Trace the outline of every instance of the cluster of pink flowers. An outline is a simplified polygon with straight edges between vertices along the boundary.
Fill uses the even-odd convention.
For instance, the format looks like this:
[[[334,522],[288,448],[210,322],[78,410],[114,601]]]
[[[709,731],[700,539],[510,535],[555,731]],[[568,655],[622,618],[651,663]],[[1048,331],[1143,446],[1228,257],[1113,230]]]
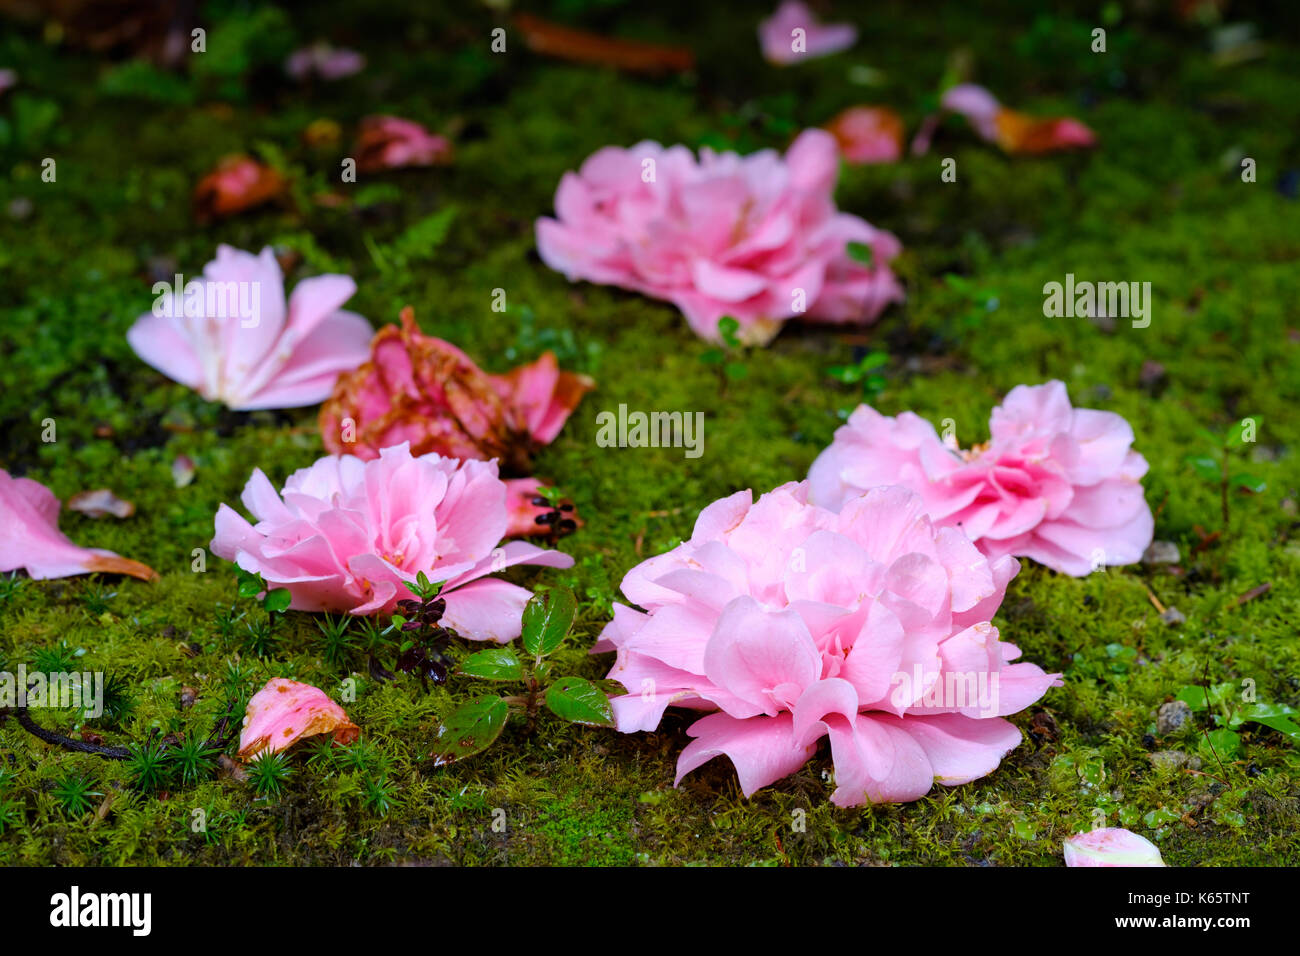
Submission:
[[[613,702],[620,731],[654,730],[669,705],[708,713],[688,729],[694,740],[680,755],[677,779],[721,753],[731,758],[746,795],[798,770],[814,752],[818,739],[829,736],[837,786],[831,800],[841,806],[917,799],[935,783],[960,784],[990,773],[1022,737],[1004,717],[1038,700],[1058,679],[1030,663],[1012,663],[1020,653],[989,623],[1018,567],[1014,558],[986,559],[959,530],[933,526],[920,497],[899,487],[877,488],[846,502],[838,513],[809,503],[807,482],[786,484],[754,501],[748,490],[723,499],[702,510],[689,541],[632,569],[621,584],[624,595],[643,610],[618,605],[595,650],[617,650],[611,675],[629,690]]]
[[[1027,557],[1063,573],[1081,577],[1102,566],[1136,563],[1153,538],[1154,521],[1140,482],[1148,467],[1144,458],[1131,448],[1135,435],[1127,422],[1116,413],[1072,407],[1065,386],[1056,380],[1040,386],[1017,386],[991,414],[991,441],[967,452],[945,444],[930,424],[909,411],[889,419],[866,405],[858,407],[808,473],[813,501],[830,509],[844,508],[870,487],[899,484],[919,494],[934,522],[958,527],[990,558],[1012,555]]]
[[[745,156],[703,149],[698,159],[686,147],[644,142],[630,148],[605,147],[588,158],[577,173],[565,173],[555,197],[556,217],[537,221],[537,245],[544,263],[570,278],[617,286],[674,303],[700,337],[717,339],[719,320],[726,315],[738,320],[741,341],[765,344],[793,317],[838,323],[874,321],[887,305],[903,298],[902,288],[888,264],[902,249],[896,237],[836,208],[832,195],[839,169],[836,140],[824,130],[806,130],[795,140],[783,158],[769,149]],[[851,242],[869,249],[869,262],[858,261],[849,252]]]

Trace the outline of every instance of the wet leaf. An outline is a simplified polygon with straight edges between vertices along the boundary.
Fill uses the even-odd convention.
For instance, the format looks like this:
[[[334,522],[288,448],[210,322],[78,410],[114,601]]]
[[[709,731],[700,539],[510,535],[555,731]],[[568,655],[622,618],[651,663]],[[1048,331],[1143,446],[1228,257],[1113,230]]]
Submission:
[[[492,695],[486,695],[474,699],[458,708],[447,717],[439,733],[439,738],[432,753],[435,766],[442,766],[470,757],[483,751],[499,737],[505,726],[509,712],[509,706],[504,698]]]
[[[555,682],[546,692],[545,701],[550,710],[565,720],[590,726],[614,727],[614,714],[608,697],[593,682],[577,677],[565,677]]]

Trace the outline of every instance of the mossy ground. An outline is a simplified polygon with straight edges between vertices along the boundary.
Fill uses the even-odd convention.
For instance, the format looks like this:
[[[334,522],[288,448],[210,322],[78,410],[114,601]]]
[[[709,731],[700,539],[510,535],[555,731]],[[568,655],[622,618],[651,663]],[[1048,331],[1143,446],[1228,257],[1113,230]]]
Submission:
[[[1093,824],[1093,810],[1156,839],[1173,865],[1300,863],[1300,759],[1295,742],[1247,724],[1241,754],[1194,771],[1154,769],[1151,748],[1201,752],[1205,721],[1153,742],[1156,708],[1187,684],[1254,681],[1260,701],[1300,705],[1297,662],[1300,337],[1300,236],[1293,197],[1300,97],[1294,22],[1273,25],[1264,57],[1226,68],[1211,63],[1204,29],[1131,12],[1109,27],[1109,53],[1088,52],[1095,3],[1050,16],[1031,4],[872,5],[854,51],[782,71],[759,61],[752,26],[767,7],[558,2],[551,12],[606,31],[686,43],[700,56],[697,74],[656,81],[538,60],[511,34],[507,55],[488,53],[489,13],[330,3],[294,16],[232,2],[211,5],[207,58],[173,81],[47,45],[35,31],[5,30],[0,55],[25,81],[0,104],[10,124],[0,211],[21,196],[34,208],[21,223],[0,215],[0,466],[47,483],[59,497],[107,486],[138,506],[125,522],[64,513],[61,527],[79,543],[110,548],[158,568],[163,580],[0,581],[0,665],[11,670],[66,641],[81,667],[116,675],[135,701],[129,715],[88,724],[110,744],[211,728],[231,661],[244,694],[277,674],[332,688],[356,670],[359,699],[348,708],[372,748],[360,769],[304,746],[278,800],[225,777],[151,796],[133,791],[124,764],[49,748],[8,719],[0,724],[0,862],[12,864],[687,863],[1059,864],[1063,837]],[[335,269],[358,280],[352,307],[378,326],[412,303],[422,324],[499,371],[550,346],[600,382],[537,465],[577,502],[587,527],[562,543],[577,566],[518,579],[571,584],[583,603],[563,664],[596,678],[610,659],[586,657],[628,567],[687,536],[699,507],[729,492],[800,479],[858,395],[826,374],[872,345],[892,355],[878,409],[953,420],[964,445],[984,439],[988,411],[1012,385],[1062,378],[1076,404],[1115,410],[1133,422],[1160,538],[1180,545],[1182,575],[1135,565],[1075,580],[1027,563],[995,622],[1029,659],[1066,676],[1040,703],[1059,733],[1030,737],[988,778],[904,805],[837,810],[828,803],[828,754],[746,801],[724,759],[671,786],[687,720],[669,715],[658,733],[626,736],[542,719],[531,734],[513,724],[492,752],[441,770],[426,758],[440,718],[470,682],[425,692],[414,677],[375,683],[356,654],[345,668],[326,665],[313,619],[290,613],[265,659],[216,626],[221,609],[237,601],[232,569],[213,557],[205,573],[191,572],[191,549],[208,545],[217,504],[234,501],[255,465],[277,482],[323,453],[313,410],[239,416],[209,404],[138,362],[123,333],[150,304],[151,259],[195,273],[221,243],[297,250],[300,276]],[[532,232],[561,175],[601,145],[642,140],[783,147],[790,134],[858,101],[892,103],[914,128],[956,49],[968,51],[977,78],[1017,108],[1077,115],[1099,132],[1095,152],[1046,158],[1006,158],[953,123],[931,157],[843,171],[839,204],[902,237],[909,301],[867,332],[789,327],[769,349],[744,355],[748,375],[725,385],[673,308],[609,288],[569,284],[537,260]],[[386,111],[457,131],[457,164],[336,185],[357,118]],[[260,149],[297,176],[296,204],[199,228],[187,205],[192,184],[225,153]],[[1044,317],[1042,286],[1065,276],[1152,282],[1155,309],[1147,329]],[[632,408],[705,411],[705,452],[597,448],[595,415],[624,402]],[[1232,496],[1230,526],[1222,528],[1218,493],[1183,462],[1203,449],[1197,428],[1221,429],[1255,416],[1259,439],[1242,454],[1267,490]],[[277,79],[274,64],[287,48],[320,35],[363,48],[372,64],[360,78],[304,91]],[[400,261],[384,252],[408,225],[455,206],[444,242]],[[66,814],[52,790],[81,773],[114,801],[102,818]],[[300,144],[303,127],[324,116],[344,125],[343,143],[317,150]],[[996,308],[982,311],[942,280],[954,272],[996,293]],[[382,816],[364,799],[367,780],[388,779],[397,800]],[[184,453],[199,465],[194,483],[178,491],[169,464]],[[324,189],[347,190],[358,202],[335,210],[311,202]],[[1176,628],[1161,623],[1147,590],[1188,617]],[[78,733],[76,715],[43,713],[47,726]],[[1148,359],[1167,370],[1158,388],[1138,380]],[[851,67],[883,71],[878,86],[854,85]],[[939,156],[957,158],[958,182],[939,182]],[[1257,161],[1258,182],[1241,181],[1241,155]],[[40,181],[44,156],[57,158],[57,182]],[[490,311],[494,288],[506,289],[510,312]],[[1237,597],[1267,581],[1271,591],[1239,607]],[[41,442],[43,420],[57,422],[57,443]],[[206,811],[207,834],[193,832],[194,809]],[[198,690],[193,708],[180,706],[182,686]]]

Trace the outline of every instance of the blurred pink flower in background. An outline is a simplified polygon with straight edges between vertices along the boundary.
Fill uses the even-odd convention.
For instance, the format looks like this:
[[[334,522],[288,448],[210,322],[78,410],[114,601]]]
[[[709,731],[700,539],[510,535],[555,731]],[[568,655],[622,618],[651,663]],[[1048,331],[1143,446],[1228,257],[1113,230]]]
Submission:
[[[856,106],[844,110],[827,124],[826,129],[835,136],[842,157],[851,164],[889,163],[899,160],[902,154],[904,130],[901,117],[889,107]]]
[[[392,612],[398,600],[408,596],[405,584],[424,572],[431,581],[445,582],[440,595],[447,603],[441,622],[467,639],[505,642],[519,636],[523,606],[531,595],[527,589],[486,576],[519,563],[569,568],[571,557],[518,541],[499,546],[508,529],[507,491],[494,462],[463,461],[432,454],[414,458],[407,443],[383,449],[377,459],[366,461],[350,455],[325,457],[291,475],[278,495],[261,469],[254,471],[240,499],[257,521],[254,526],[223,503],[216,516],[212,552],[251,573],[260,574],[270,588],[286,587],[292,595],[291,609],[310,611],[346,611],[360,615]]]
[[[362,119],[356,149],[357,169],[362,172],[374,172],[388,169],[429,166],[450,163],[453,151],[452,144],[446,137],[432,133],[418,123],[393,116],[381,115]]]
[[[365,57],[356,51],[344,48],[336,48],[325,42],[318,42],[295,51],[285,60],[285,71],[292,78],[301,82],[315,76],[328,81],[338,80],[360,72],[366,65]]]
[[[989,623],[1019,565],[1013,557],[987,561],[957,529],[932,527],[919,497],[903,488],[877,488],[846,503],[838,514],[808,503],[807,484],[791,482],[753,501],[749,490],[719,500],[701,511],[690,540],[633,568],[621,582],[624,595],[645,612],[619,604],[593,652],[617,650],[617,660],[609,675],[629,690],[612,702],[620,731],[654,731],[668,705],[710,713],[690,726],[691,742],[679,757],[677,779],[721,753],[732,759],[745,795],[799,770],[829,735],[837,787],[831,799],[838,806],[917,800],[937,782],[951,786],[985,776],[1022,740],[1018,728],[1002,718],[1037,701],[1058,679],[1030,663],[1011,663],[1020,653]]]
[[[1054,381],[1038,386],[1016,386],[992,413],[989,443],[964,452],[944,443],[930,424],[909,411],[891,419],[862,404],[813,464],[809,474],[812,500],[823,507],[839,510],[872,486],[903,484],[920,495],[931,518],[940,524],[959,527],[990,558],[1012,555],[1027,557],[1063,573],[1082,577],[1101,566],[1136,563],[1153,538],[1153,518],[1139,481],[1148,469],[1146,460],[1131,448],[1135,435],[1125,419],[1113,412],[1072,408],[1064,383]]]
[[[758,33],[761,48],[764,56],[770,63],[786,65],[805,59],[819,57],[839,52],[852,46],[857,40],[857,28],[850,24],[821,24],[807,6],[798,0],[785,0],[771,16],[759,24]]]
[[[997,145],[1007,153],[1039,154],[1077,148],[1088,148],[1096,144],[1095,134],[1083,123],[1068,117],[1037,118],[1002,106],[989,90],[974,84],[959,84],[946,90],[940,100],[941,111],[954,112],[964,116],[981,138]],[[912,143],[912,153],[920,155],[928,151],[932,137],[942,119],[941,112],[924,119]]]
[[[1144,837],[1122,828],[1104,828],[1078,834],[1065,840],[1063,845],[1065,862],[1068,867],[1161,867],[1166,866],[1157,847]]]
[[[223,157],[213,170],[201,179],[193,191],[192,202],[196,220],[201,223],[206,223],[263,205],[276,199],[285,193],[288,183],[276,169],[247,155],[237,154]]]
[[[348,717],[342,707],[329,698],[325,692],[312,685],[282,678],[272,678],[249,700],[243,722],[239,743],[238,757],[245,759],[285,750],[302,738],[330,733],[338,744],[350,744],[358,738],[360,730]]]
[[[0,468],[0,572],[9,572],[21,568],[33,579],[41,580],[97,572],[129,575],[147,581],[158,580],[157,573],[142,563],[123,558],[112,551],[79,547],[57,529],[61,503],[48,488],[33,479],[12,477],[6,470]]]
[[[769,149],[745,156],[702,149],[698,160],[686,147],[643,142],[631,148],[605,147],[588,158],[577,173],[565,173],[555,196],[556,217],[537,220],[538,249],[545,264],[570,278],[617,286],[676,304],[698,335],[716,341],[719,320],[728,315],[739,321],[739,339],[750,344],[767,343],[791,317],[838,323],[873,322],[889,303],[903,300],[902,288],[887,263],[901,251],[899,240],[858,217],[837,211],[833,198],[839,159],[835,139],[824,130],[805,130],[782,157]],[[864,246],[869,262],[856,261],[849,253],[850,242]]]
[[[5,68],[0,70],[0,95],[17,84],[18,80],[18,74],[12,69]]]
[[[257,255],[221,245],[214,260],[205,266],[203,278],[186,283],[180,294],[163,283],[153,312],[141,316],[127,333],[128,342],[141,359],[170,378],[193,389],[208,401],[219,401],[236,410],[291,408],[319,403],[329,396],[338,375],[365,362],[372,330],[365,318],[339,308],[355,293],[355,281],[344,275],[324,275],[301,280],[286,303],[282,271],[269,246]]]

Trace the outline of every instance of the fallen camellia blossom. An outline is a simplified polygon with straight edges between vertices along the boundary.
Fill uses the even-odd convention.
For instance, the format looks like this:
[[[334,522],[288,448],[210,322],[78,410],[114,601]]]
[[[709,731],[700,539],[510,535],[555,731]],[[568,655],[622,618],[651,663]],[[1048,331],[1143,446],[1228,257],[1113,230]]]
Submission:
[[[948,89],[941,98],[941,110],[962,114],[982,138],[997,145],[1009,154],[1040,154],[1069,149],[1090,147],[1096,144],[1096,136],[1086,125],[1072,118],[1038,118],[1002,106],[988,90],[975,84],[961,84]],[[923,154],[928,151],[931,139],[942,117],[942,112],[925,120],[913,141],[912,150],[914,154]]]
[[[898,161],[902,156],[904,129],[902,119],[895,111],[887,107],[856,106],[846,109],[829,122],[825,128],[836,138],[843,159],[854,164],[885,163]]]
[[[240,499],[257,522],[254,526],[223,503],[217,513],[211,551],[251,573],[260,574],[270,588],[287,588],[291,595],[290,609],[309,611],[346,611],[357,615],[390,614],[421,572],[443,585],[439,597],[447,603],[440,623],[471,640],[506,642],[520,635],[522,609],[531,595],[527,589],[486,576],[518,563],[568,568],[574,561],[567,555],[515,540],[499,546],[509,525],[506,488],[494,462],[462,461],[431,454],[414,458],[407,442],[383,449],[377,459],[366,461],[351,455],[325,457],[291,475],[278,495],[261,469],[254,471]]]
[[[342,79],[360,72],[366,65],[366,58],[356,51],[344,48],[335,48],[324,42],[319,42],[299,49],[289,55],[285,62],[285,72],[300,83],[314,76],[327,81]]]
[[[1078,834],[1065,840],[1063,845],[1065,862],[1068,867],[1161,867],[1166,866],[1157,847],[1144,837],[1122,828],[1104,828]]]
[[[721,317],[736,318],[739,338],[749,344],[766,344],[791,317],[838,323],[873,321],[889,303],[903,300],[902,288],[887,264],[902,249],[897,239],[858,217],[837,211],[832,196],[840,162],[835,139],[824,130],[809,129],[796,139],[783,158],[768,149],[746,156],[703,149],[698,160],[685,147],[643,142],[629,149],[605,147],[586,159],[578,173],[565,173],[555,197],[557,219],[539,218],[536,228],[539,253],[546,264],[570,278],[623,287],[677,305],[698,335],[716,341]],[[871,252],[868,264],[853,259],[847,247],[858,242]]]
[[[834,510],[850,504],[869,487],[900,484],[922,495],[928,515],[939,524],[959,527],[991,560],[1006,555],[1028,557],[1062,573],[1081,577],[1102,566],[1136,563],[1152,540],[1154,521],[1140,482],[1148,467],[1144,458],[1130,448],[1135,434],[1120,414],[1072,407],[1064,383],[1054,381],[1038,386],[1017,386],[991,414],[991,442],[964,452],[944,443],[930,424],[909,411],[889,419],[864,404],[858,407],[813,464],[809,474],[812,501]]]
[[[773,64],[786,65],[805,59],[825,56],[848,49],[857,41],[857,28],[850,24],[823,24],[816,20],[811,10],[799,0],[784,0],[771,17],[761,22],[758,29],[759,40],[764,57]]]
[[[677,763],[677,780],[720,753],[732,759],[745,795],[799,770],[824,736],[829,736],[837,786],[831,801],[840,806],[915,800],[935,784],[956,785],[990,774],[1022,738],[1019,729],[1001,717],[1028,707],[1059,681],[1031,663],[1011,663],[1020,653],[989,623],[1019,565],[1011,556],[990,562],[955,528],[933,528],[919,497],[899,487],[877,488],[845,504],[838,514],[809,503],[807,483],[790,482],[754,501],[748,490],[720,500],[701,511],[690,540],[633,568],[622,581],[623,594],[643,611],[618,604],[593,652],[616,650],[619,656],[609,675],[629,690],[612,701],[619,731],[654,731],[668,705],[712,713],[689,726],[692,738]]]
[[[129,343],[140,359],[170,378],[193,389],[208,401],[220,401],[235,410],[291,408],[319,403],[328,396],[339,374],[357,368],[365,359],[372,330],[365,318],[339,308],[355,293],[355,281],[344,275],[323,275],[299,281],[286,305],[283,273],[269,246],[257,255],[221,245],[214,260],[205,266],[203,278],[186,284],[179,298],[171,287],[159,295],[152,312],[141,316],[127,333]]]
[[[514,19],[529,49],[537,53],[572,62],[609,66],[631,72],[655,74],[670,71],[687,71],[694,67],[694,55],[689,49],[616,38],[562,26],[530,14],[520,13]]]
[[[119,498],[109,489],[97,489],[78,493],[69,498],[66,503],[68,508],[94,518],[110,515],[120,519],[131,517],[135,512],[135,505],[131,502]]]
[[[388,324],[373,337],[368,361],[338,379],[331,396],[322,407],[319,419],[324,446],[332,453],[349,453],[365,459],[375,459],[383,448],[407,441],[417,456],[431,452],[455,458],[499,459],[507,473],[528,474],[534,450],[554,440],[573,409],[594,385],[589,377],[559,370],[554,354],[546,351],[537,361],[501,376],[484,373],[464,352],[444,340],[422,334],[415,322],[413,308],[402,309],[400,327]]]
[[[245,155],[234,155],[223,158],[213,171],[200,180],[194,191],[193,204],[196,218],[201,224],[229,216],[274,200],[285,192],[288,184],[276,169]]]
[[[446,137],[429,132],[424,126],[412,121],[392,116],[370,116],[361,120],[359,136],[355,151],[357,171],[370,172],[407,167],[420,167],[450,163],[452,156],[452,144]]]
[[[264,754],[268,755],[289,748],[300,739],[321,734],[332,734],[336,743],[346,745],[358,739],[360,730],[348,717],[341,707],[315,686],[282,678],[273,678],[251,698],[247,706],[240,737],[238,755],[243,760]]]
[[[18,75],[13,69],[0,69],[0,95],[9,89],[16,85],[18,81]]]
[[[39,580],[97,572],[129,575],[147,581],[158,580],[157,572],[142,563],[124,558],[109,550],[80,548],[58,530],[59,501],[49,489],[32,479],[14,478],[4,469],[0,469],[0,573],[23,568],[31,578]]]
[[[583,524],[572,504],[566,502],[554,503],[539,495],[544,483],[539,478],[505,479],[507,491],[507,509],[510,517],[505,537],[559,537],[577,530]]]

